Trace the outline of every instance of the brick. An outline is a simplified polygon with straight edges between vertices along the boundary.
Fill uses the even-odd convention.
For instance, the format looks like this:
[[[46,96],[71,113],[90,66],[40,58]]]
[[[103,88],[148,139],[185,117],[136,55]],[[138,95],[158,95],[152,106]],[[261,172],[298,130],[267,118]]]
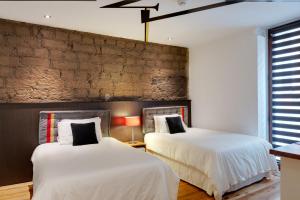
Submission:
[[[89,81],[90,75],[87,71],[81,70],[80,71],[76,71],[75,73],[74,80],[79,81]]]
[[[136,58],[131,58],[127,57],[126,59],[126,63],[127,65],[131,65],[136,64],[137,60],[136,62]]]
[[[29,67],[20,67],[16,68],[16,70],[15,75],[17,79],[24,79],[24,77],[30,77],[33,73],[33,69]],[[11,83],[8,85],[12,85]],[[9,80],[10,82],[10,79]]]
[[[0,56],[0,65],[2,65],[6,66],[10,64],[9,57],[7,56]]]
[[[3,35],[0,34],[0,44],[4,44],[5,40]]]
[[[0,89],[0,102],[3,103],[7,103],[12,96],[8,97],[7,90],[5,89]]]
[[[141,56],[142,52],[140,51],[130,50],[128,50],[124,53],[128,56],[130,56],[138,58]]]
[[[86,89],[75,89],[74,92],[74,97],[81,99],[85,99],[85,101],[88,95],[88,90]]]
[[[142,56],[143,58],[148,59],[156,59],[157,57],[158,56],[154,53],[144,52]]]
[[[10,67],[19,66],[21,65],[20,61],[20,57],[10,56],[9,59],[9,65]]]
[[[118,79],[117,80],[125,82],[136,82],[140,81],[140,77],[141,79],[140,75],[139,75],[135,73],[126,73],[122,75],[123,76]]]
[[[141,59],[137,59],[139,60],[136,60],[136,64],[139,65],[146,65],[146,61]]]
[[[126,44],[126,48],[129,49],[134,49],[135,47],[135,43],[133,42],[127,42]]]
[[[50,62],[49,61],[49,60],[45,58],[40,58],[28,57],[25,57],[21,58],[21,64],[25,66],[36,66],[49,67]]]
[[[78,69],[78,63],[76,62],[71,62],[62,60],[60,61],[55,61],[57,60],[53,61],[52,67],[55,69],[65,69],[63,70],[74,69],[72,70]]]
[[[125,48],[126,46],[126,42],[121,40],[118,40],[117,42],[117,46],[121,48]]]
[[[134,83],[128,82],[118,82],[116,85],[117,91],[129,91],[135,89],[136,85]]]
[[[104,80],[108,80],[112,79],[112,77],[114,73],[107,73],[102,71],[100,72],[99,72],[91,74],[91,77],[92,79],[96,77],[98,79]],[[120,74],[118,71],[117,74]]]
[[[125,59],[123,56],[115,55],[103,55],[100,59],[101,63],[104,64],[123,64]]]
[[[104,64],[103,66],[104,72],[121,72],[123,69],[123,65],[121,64]]]
[[[38,40],[28,37],[21,37],[11,36],[7,36],[7,41],[6,41],[8,46],[15,47],[23,46],[28,47],[32,47],[36,48],[37,47],[41,47],[41,42]]]
[[[14,29],[12,24],[3,22],[0,22],[0,33],[4,35],[10,35],[14,34]]]
[[[96,88],[101,89],[99,88],[103,89],[104,88],[112,90],[114,86],[113,82],[109,80],[95,80],[97,81],[92,81],[91,88],[95,89]],[[112,92],[111,90],[110,92]]]
[[[170,47],[170,52],[173,54],[177,54],[177,47]]]
[[[124,71],[128,73],[142,73],[143,71],[143,66],[133,65],[127,65],[126,67],[125,65]]]
[[[69,88],[73,88],[86,89],[90,87],[90,85],[88,81],[81,81],[83,80],[78,81],[74,80],[75,81],[70,80],[69,81],[65,81],[65,87]]]
[[[81,62],[80,65],[80,69],[91,69],[89,70],[101,69],[102,68],[101,64],[97,64],[89,62]]]
[[[1,67],[0,65],[0,77],[8,77],[12,75],[12,69],[9,67]]]
[[[42,28],[40,31],[42,37],[48,39],[54,39],[55,37],[55,31],[51,29],[46,29]]]
[[[43,41],[43,47],[47,48],[52,49],[67,50],[69,48],[68,44],[63,41],[51,40],[46,39],[44,40]]]
[[[38,48],[34,49],[34,56],[37,57],[44,58],[48,58],[49,57],[49,53],[48,49],[44,48]]]
[[[119,97],[134,97],[138,96],[137,89],[127,90],[121,89],[123,88],[118,88],[118,85],[115,92],[114,91],[114,96]]]
[[[156,70],[152,68],[148,67],[145,67],[143,72],[146,74],[150,74],[157,73],[158,69]]]
[[[30,28],[27,26],[16,26],[16,35],[21,36],[30,36],[31,34]]]
[[[17,52],[18,56],[34,56],[34,52],[33,48],[24,47],[20,46],[21,47],[17,47]]]
[[[60,76],[62,80],[73,80],[75,76],[75,75],[74,71],[68,70],[61,70],[60,72]]]
[[[116,44],[116,40],[111,38],[107,38],[105,41],[105,44],[112,46],[115,46]]]
[[[90,54],[78,52],[77,55],[80,62],[89,61],[91,56],[90,55]]]
[[[103,55],[107,54],[118,55],[122,55],[123,53],[121,49],[117,48],[110,47],[106,46],[103,46],[102,49],[102,54],[105,54]]]
[[[178,72],[177,70],[169,69],[165,68],[167,69],[161,68],[163,69],[159,69],[159,75],[164,76],[176,76]]]
[[[137,43],[135,47],[136,50],[141,51],[145,49],[145,44],[143,43]]]
[[[73,50],[76,51],[83,52],[92,53],[96,53],[96,48],[92,45],[86,45],[74,43],[73,46]]]
[[[188,75],[188,73],[186,69],[181,69],[177,71],[179,72],[175,73],[178,75],[187,77]]]
[[[102,57],[99,55],[91,55],[89,58],[89,60],[90,62],[100,64],[101,62]]]
[[[162,52],[166,53],[170,53],[171,51],[171,47],[169,46],[163,46],[162,48]]]
[[[55,38],[58,40],[62,40],[67,41],[68,39],[68,33],[63,31],[57,30],[56,30],[55,34]]]
[[[157,46],[153,44],[149,43],[145,45],[145,47],[144,51],[147,52],[151,53],[156,52],[156,50]]]
[[[172,63],[171,61],[173,68],[179,68],[179,63],[177,61],[173,61]]]
[[[117,81],[121,81],[119,80],[123,79],[121,78],[127,74],[123,74],[122,72],[112,72],[108,73],[110,76],[109,75],[110,79],[110,80]],[[103,77],[102,79],[104,79]]]
[[[105,41],[102,37],[100,38],[101,37],[96,37],[95,40],[95,44],[98,45],[103,45]]]
[[[156,63],[156,67],[159,68],[170,68],[177,69],[176,65],[174,68],[174,65],[172,61],[165,61],[157,60]]]
[[[87,36],[83,36],[82,41],[83,44],[87,44],[91,45],[94,44],[94,39],[91,37]]]
[[[100,97],[101,95],[100,91],[102,90],[98,89],[94,89],[93,88],[89,89],[89,91],[88,96],[93,98],[94,97]]]
[[[4,79],[2,78],[0,78],[0,88],[3,88],[4,86]]]
[[[70,40],[73,41],[79,41],[77,42],[81,41],[81,37],[82,38],[80,34],[78,33],[71,33],[70,36]]]
[[[54,50],[50,50],[50,58],[54,60],[64,60],[73,61],[77,61],[77,57],[75,53],[71,51],[66,51]]]
[[[148,61],[150,60],[146,61],[146,65],[150,67],[155,67],[156,66],[156,62],[152,60]]]
[[[151,46],[146,46],[146,50],[147,50],[151,52],[160,53],[162,53],[162,46],[160,45],[149,45]]]

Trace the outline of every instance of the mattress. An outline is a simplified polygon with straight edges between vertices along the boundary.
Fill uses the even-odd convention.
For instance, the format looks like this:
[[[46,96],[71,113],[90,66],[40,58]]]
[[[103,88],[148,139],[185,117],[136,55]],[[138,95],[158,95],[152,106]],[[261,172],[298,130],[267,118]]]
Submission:
[[[213,195],[219,200],[225,192],[231,191],[233,186],[240,185],[254,178],[264,174],[278,173],[278,169],[275,157],[269,154],[269,150],[273,147],[268,142],[257,137],[239,134],[194,128],[189,128],[186,133],[171,134],[153,133],[149,133],[145,135],[145,142],[147,145],[147,149],[167,158],[192,168],[206,176],[209,183],[204,185],[210,185],[209,191],[205,188],[208,193]]]
[[[179,179],[174,173],[171,168],[160,160],[152,156],[138,150],[130,147],[112,138],[105,137],[97,144],[79,146],[65,145],[61,145],[57,143],[43,144],[37,147],[32,155],[33,171],[33,183],[34,187],[33,200],[80,200],[84,199],[89,200],[117,200],[121,199],[142,200],[154,199],[163,200],[169,199],[174,200],[177,198]]]

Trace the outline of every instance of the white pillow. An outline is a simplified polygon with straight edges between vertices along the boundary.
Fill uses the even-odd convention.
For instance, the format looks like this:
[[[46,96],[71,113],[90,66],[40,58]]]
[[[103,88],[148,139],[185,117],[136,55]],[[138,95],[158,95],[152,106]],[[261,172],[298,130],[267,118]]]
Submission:
[[[59,122],[58,123],[58,142],[61,144],[73,144],[73,137],[72,132],[71,123],[82,124],[95,122],[95,129],[98,142],[101,140],[102,136],[101,128],[100,123],[101,125],[101,119],[98,117],[94,117],[96,118],[84,119],[64,119]]]
[[[166,119],[166,117],[178,117],[178,115],[181,119],[182,123],[184,129],[187,130],[187,127],[183,120],[181,115],[177,114],[173,114],[169,115],[154,115],[154,119],[155,131],[157,133],[170,133]]]

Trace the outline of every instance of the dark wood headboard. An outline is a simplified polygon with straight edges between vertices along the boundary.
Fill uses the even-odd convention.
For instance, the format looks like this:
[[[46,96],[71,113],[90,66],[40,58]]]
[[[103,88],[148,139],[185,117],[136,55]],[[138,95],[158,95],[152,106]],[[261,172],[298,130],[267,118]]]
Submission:
[[[38,137],[39,115],[40,111],[67,110],[90,110],[94,109],[107,110],[111,110],[113,116],[138,115],[142,116],[142,109],[148,107],[171,106],[188,106],[189,110],[189,119],[191,119],[191,100],[179,100],[177,101],[123,101],[101,102],[91,102],[79,103],[75,102],[55,103],[16,104],[0,104],[0,182],[0,186],[24,182],[31,181],[32,179],[32,165],[30,159],[33,151],[39,142]],[[121,140],[125,140],[130,138],[130,128],[111,127],[111,136]],[[142,139],[142,132],[140,128],[140,136],[136,139]],[[191,121],[189,121],[189,126],[191,126]]]

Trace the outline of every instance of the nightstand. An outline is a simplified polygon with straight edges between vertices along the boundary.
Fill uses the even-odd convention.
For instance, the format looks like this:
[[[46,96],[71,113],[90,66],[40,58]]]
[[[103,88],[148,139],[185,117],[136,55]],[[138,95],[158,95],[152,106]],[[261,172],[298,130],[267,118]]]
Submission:
[[[142,149],[145,151],[146,151],[146,144],[145,143],[140,141],[136,141],[136,142],[132,144],[129,142],[123,142],[126,144],[130,146],[135,148]]]

